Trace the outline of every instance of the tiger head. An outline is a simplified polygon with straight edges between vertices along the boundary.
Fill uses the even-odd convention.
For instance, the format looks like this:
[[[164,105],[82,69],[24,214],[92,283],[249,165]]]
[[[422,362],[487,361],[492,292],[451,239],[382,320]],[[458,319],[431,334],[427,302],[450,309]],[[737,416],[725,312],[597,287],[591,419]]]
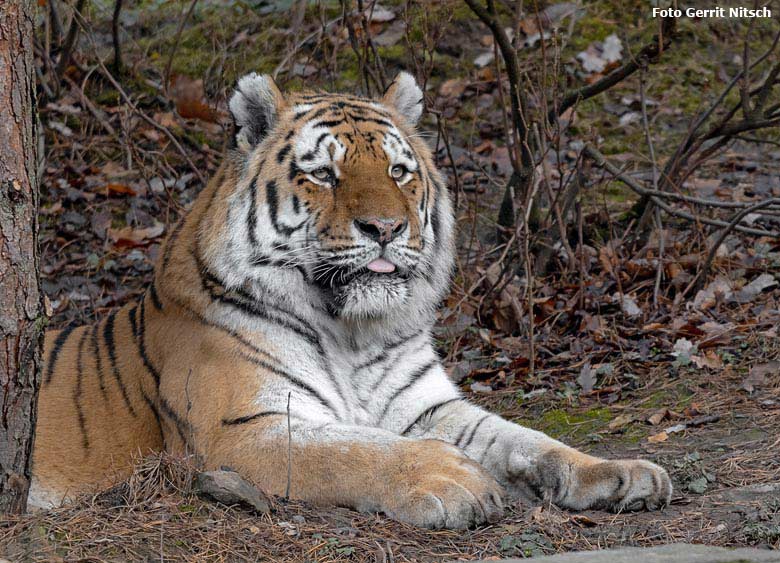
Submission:
[[[332,313],[345,318],[362,319],[412,313],[411,309],[432,311],[447,288],[452,267],[452,213],[447,189],[433,163],[430,149],[414,130],[423,110],[423,94],[410,74],[400,73],[380,100],[329,93],[291,93],[284,96],[270,77],[251,74],[242,78],[228,103],[237,128],[233,156],[236,189],[231,195],[222,229],[230,243],[212,254],[224,276],[237,286],[253,279],[294,299],[320,300]],[[304,295],[291,296],[302,286]]]

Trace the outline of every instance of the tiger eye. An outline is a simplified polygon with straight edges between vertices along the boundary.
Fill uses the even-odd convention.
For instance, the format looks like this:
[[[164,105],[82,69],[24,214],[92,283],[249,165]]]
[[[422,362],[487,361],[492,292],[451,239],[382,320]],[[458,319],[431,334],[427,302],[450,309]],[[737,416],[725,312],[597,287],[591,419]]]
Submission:
[[[393,179],[398,180],[402,178],[407,172],[407,169],[402,165],[394,165],[391,170],[391,175]]]
[[[330,168],[323,167],[312,172],[311,175],[315,178],[322,181],[326,181],[330,179],[332,175]]]

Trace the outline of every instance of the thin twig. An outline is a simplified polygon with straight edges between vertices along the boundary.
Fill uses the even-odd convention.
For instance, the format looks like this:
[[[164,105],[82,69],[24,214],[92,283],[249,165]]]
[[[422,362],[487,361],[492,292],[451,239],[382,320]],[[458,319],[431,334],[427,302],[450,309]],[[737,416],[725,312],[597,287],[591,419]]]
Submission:
[[[115,3],[112,18],[112,36],[114,55],[113,67],[115,72],[118,74],[122,72],[122,61],[119,22],[122,8],[123,0],[115,0]]]
[[[287,481],[285,495],[285,499],[289,500],[290,496],[291,486],[292,447],[291,446],[292,441],[291,426],[290,402],[291,398],[291,392],[288,392],[288,397],[286,413],[287,413],[288,446],[287,473]]]
[[[649,197],[653,203],[659,206],[667,213],[674,216],[692,221],[720,227],[728,227],[729,223],[721,220],[698,216],[673,208],[664,202],[662,198],[658,197],[638,181],[607,161],[602,153],[587,143],[582,152],[589,157],[595,164],[608,172],[624,184],[640,195]],[[736,225],[732,229],[748,234],[759,236],[780,237],[780,233]],[[774,200],[770,200],[770,205],[776,204]]]
[[[104,112],[95,106],[84,93],[83,86],[79,86],[70,78],[67,75],[62,78],[71,88],[71,89],[79,98],[80,102],[98,122],[103,128],[110,135],[118,142],[122,142],[116,131],[110,123]],[[89,76],[87,75],[84,79],[85,83]]]
[[[117,90],[121,96],[131,109],[135,113],[151,126],[165,134],[187,162],[191,169],[202,185],[206,185],[206,180],[189,156],[188,154],[168,128],[158,123],[147,115],[140,111],[120,85],[105,66],[103,62],[98,57],[97,62],[102,73]]]
[[[173,61],[180,42],[180,40],[183,28],[193,12],[198,0],[192,0],[187,11],[180,20],[177,29],[173,45],[166,64],[163,82],[164,89],[167,93],[170,85],[170,78]]]
[[[645,88],[645,69],[641,70],[639,84],[640,98],[643,126],[652,166],[652,175],[653,189],[658,192],[658,170],[654,147],[650,130],[647,112],[647,108]],[[658,309],[660,289],[664,268],[663,268],[665,245],[665,235],[662,220],[660,213],[660,208],[656,207],[655,220],[659,243],[657,266],[653,295],[653,304],[655,309]]]
[[[727,224],[714,241],[706,258],[694,279],[690,283],[682,293],[683,296],[687,295],[692,289],[700,289],[704,282],[718,250],[726,238],[736,227],[741,220],[749,214],[764,208],[770,205],[780,203],[780,198],[771,198],[758,203],[735,214],[731,221]]]
[[[69,29],[64,42],[57,69],[57,76],[62,77],[67,69],[71,59],[73,49],[75,45],[80,25],[81,12],[87,0],[77,0],[76,4],[73,9],[73,13]]]
[[[575,104],[593,97],[607,90],[633,74],[648,62],[656,61],[661,54],[670,46],[673,33],[676,28],[676,19],[671,17],[662,19],[662,32],[660,37],[654,37],[649,44],[645,45],[635,56],[600,80],[568,93],[564,96],[558,107],[551,109],[548,115],[548,121],[554,124],[558,117]]]

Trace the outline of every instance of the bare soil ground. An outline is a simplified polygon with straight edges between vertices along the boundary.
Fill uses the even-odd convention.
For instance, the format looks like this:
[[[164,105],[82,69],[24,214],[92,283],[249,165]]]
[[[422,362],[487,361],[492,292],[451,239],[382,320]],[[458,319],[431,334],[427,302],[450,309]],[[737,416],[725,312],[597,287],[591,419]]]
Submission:
[[[669,469],[676,489],[672,505],[657,513],[564,512],[550,506],[510,505],[500,523],[464,532],[419,530],[373,515],[276,499],[271,514],[258,515],[200,500],[190,490],[193,466],[160,455],[140,461],[134,475],[122,486],[59,509],[0,521],[0,554],[19,561],[434,561],[532,555],[615,546],[687,542],[780,549],[780,295],[776,282],[780,253],[779,241],[730,236],[703,292],[681,296],[708,247],[708,233],[699,225],[670,221],[658,307],[652,304],[659,252],[657,241],[630,237],[636,221],[626,212],[636,199],[595,171],[583,198],[585,274],[558,263],[535,283],[533,345],[509,298],[524,292],[519,276],[509,284],[510,294],[490,295],[490,274],[502,252],[493,235],[496,209],[509,168],[502,140],[500,96],[491,68],[475,68],[473,59],[486,51],[480,26],[459,8],[447,12],[455,27],[439,39],[428,103],[442,117],[450,146],[433,134],[439,161],[457,191],[460,232],[459,269],[437,329],[442,357],[468,397],[498,413],[601,456],[649,458]],[[223,97],[235,77],[248,70],[271,70],[286,60],[280,81],[291,87],[353,88],[360,78],[344,34],[330,23],[340,13],[326,5],[309,14],[299,36],[315,36],[289,58],[288,15],[230,2],[231,13],[209,2],[185,25],[173,60],[174,86],[167,94],[160,84],[183,13],[170,6],[139,2],[125,10],[125,70],[117,88],[89,54],[76,54],[62,93],[40,103],[47,144],[41,217],[42,275],[53,313],[52,326],[88,322],[140,294],[149,281],[160,242],[217,167],[227,130]],[[686,129],[685,112],[708,96],[737,68],[730,50],[734,29],[703,29],[690,24],[647,87],[659,151]],[[780,193],[778,145],[743,142],[718,156],[684,187],[691,193],[738,202]],[[621,116],[635,110],[637,83],[631,81],[580,108],[577,133],[603,139],[602,149],[619,163],[645,162],[641,128]],[[564,54],[571,82],[586,80],[574,55],[621,28],[642,39],[650,33],[641,6],[597,1],[587,7]],[[97,1],[89,17],[95,29],[81,39],[82,50],[108,55],[110,7]],[[406,42],[418,47],[418,23],[410,36],[379,49],[389,68],[413,67]],[[570,168],[577,159],[576,147],[564,138],[560,155]],[[386,2],[399,21],[403,12],[400,2]],[[710,53],[705,62],[685,54],[698,49]],[[379,35],[394,26],[392,19],[371,31]],[[438,122],[429,116],[425,126],[435,133]],[[632,165],[636,174],[648,174],[642,165]],[[329,33],[316,36],[322,22]]]

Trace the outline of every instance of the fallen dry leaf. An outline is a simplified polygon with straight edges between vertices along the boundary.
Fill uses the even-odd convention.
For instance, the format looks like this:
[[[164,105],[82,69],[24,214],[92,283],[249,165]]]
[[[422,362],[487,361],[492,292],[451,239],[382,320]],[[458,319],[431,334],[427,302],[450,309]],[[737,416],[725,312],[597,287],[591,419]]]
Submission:
[[[694,402],[684,409],[683,415],[688,418],[693,418],[701,415],[702,411],[701,406],[697,403]]]
[[[719,298],[725,300],[731,297],[733,293],[732,281],[719,276],[704,289],[699,291],[695,297],[693,303],[694,308],[700,310],[705,310],[713,307]]]
[[[613,420],[609,423],[608,428],[610,432],[615,432],[621,429],[629,424],[634,421],[634,417],[632,415],[624,414],[618,416]]]
[[[696,355],[692,355],[690,358],[693,363],[700,369],[705,367],[711,369],[722,369],[724,364],[719,356],[712,350],[708,350],[704,356]]]
[[[570,521],[579,525],[586,527],[594,527],[598,525],[598,523],[589,517],[585,515],[581,514],[575,514],[570,517]]]
[[[669,436],[666,432],[663,431],[659,433],[648,437],[648,442],[651,443],[659,443],[667,441]]]
[[[748,375],[742,383],[740,388],[750,393],[754,392],[756,388],[765,386],[768,382],[769,376],[773,375],[780,374],[780,361],[772,361],[766,363],[755,365],[751,367]]]
[[[747,303],[752,301],[766,289],[773,288],[779,284],[773,275],[766,273],[759,276],[736,292],[732,298],[738,303]]]
[[[439,95],[446,97],[458,97],[463,94],[468,84],[468,82],[464,79],[453,78],[447,80],[442,83],[439,89]]]
[[[629,317],[633,317],[641,315],[642,311],[634,298],[628,295],[621,295],[616,292],[613,296],[613,301],[620,304],[623,313]]]
[[[194,118],[209,122],[216,122],[218,117],[217,113],[206,102],[204,87],[202,79],[193,79],[183,75],[179,75],[174,78],[171,88],[171,96],[175,104],[177,111],[182,118]]]
[[[159,237],[165,232],[165,224],[156,221],[153,226],[144,228],[135,229],[131,227],[124,227],[117,229],[107,229],[108,235],[114,242],[117,246],[124,247],[130,247],[143,245],[147,243],[151,240]]]
[[[136,196],[136,191],[132,188],[124,184],[113,183],[109,183],[104,186],[104,189],[107,195],[114,194]]]
[[[582,367],[579,375],[577,381],[580,386],[585,393],[592,391],[596,382],[596,370],[592,368],[590,362],[586,362]]]
[[[659,424],[668,417],[669,413],[669,409],[660,409],[649,417],[647,420],[650,424],[655,426]]]
[[[530,521],[534,522],[555,524],[559,525],[564,524],[570,521],[569,517],[550,509],[546,509],[541,505],[530,510],[527,516]]]

